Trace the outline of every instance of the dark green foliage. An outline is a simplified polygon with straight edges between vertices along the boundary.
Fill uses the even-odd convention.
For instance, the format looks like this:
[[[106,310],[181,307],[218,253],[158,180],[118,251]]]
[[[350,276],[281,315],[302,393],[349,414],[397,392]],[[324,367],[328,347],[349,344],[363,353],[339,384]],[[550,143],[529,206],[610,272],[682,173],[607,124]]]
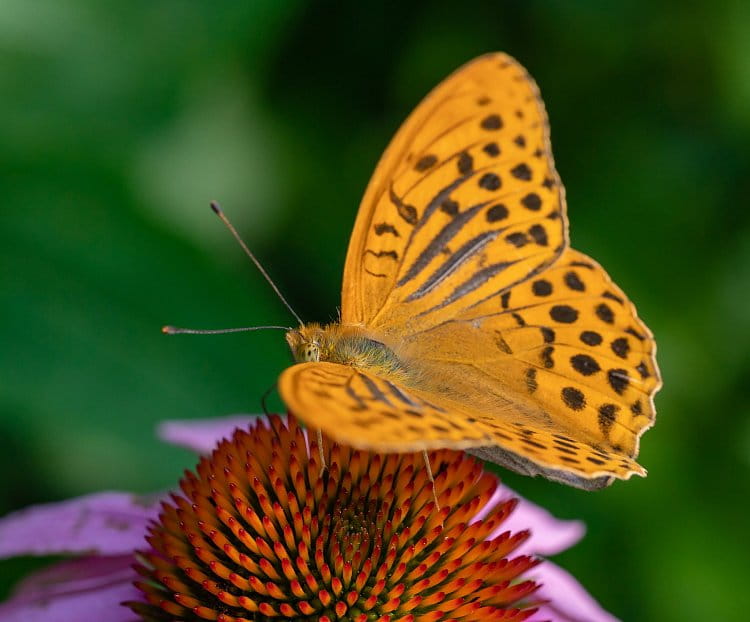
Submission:
[[[657,338],[665,385],[657,400],[657,426],[643,438],[641,461],[651,474],[593,494],[503,473],[506,482],[560,516],[585,519],[590,530],[584,542],[559,560],[611,611],[625,620],[736,620],[748,611],[746,534],[750,477],[750,157],[750,12],[744,2],[413,2],[384,7],[383,2],[91,2],[68,0],[51,3],[7,2],[0,5],[0,179],[3,207],[0,211],[0,512],[101,489],[156,490],[172,486],[194,457],[157,442],[152,431],[159,420],[260,411],[260,397],[290,358],[280,331],[209,337],[162,336],[163,323],[211,328],[293,322],[207,206],[217,198],[304,320],[335,320],[344,255],[359,200],[383,148],[401,121],[431,87],[462,63],[485,51],[504,50],[520,60],[539,83],[549,111],[556,162],[567,189],[573,245],[600,261],[634,301]],[[1,584],[25,565],[2,564]]]

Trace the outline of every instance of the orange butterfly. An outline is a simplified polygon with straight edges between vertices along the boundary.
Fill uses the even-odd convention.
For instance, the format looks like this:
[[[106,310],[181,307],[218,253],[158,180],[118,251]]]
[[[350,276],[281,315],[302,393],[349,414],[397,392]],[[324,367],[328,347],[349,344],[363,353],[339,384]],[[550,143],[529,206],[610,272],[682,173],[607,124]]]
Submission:
[[[641,434],[654,423],[653,397],[661,385],[652,336],[627,298],[595,261],[569,247],[564,190],[554,167],[546,113],[534,81],[516,61],[504,54],[489,54],[466,64],[431,92],[404,123],[381,158],[361,203],[345,263],[340,324],[306,324],[286,335],[297,364],[282,372],[278,387],[287,407],[309,426],[353,447],[389,452],[407,452],[437,448],[463,449],[523,474],[538,475],[584,489],[595,489],[646,471],[635,462]]]

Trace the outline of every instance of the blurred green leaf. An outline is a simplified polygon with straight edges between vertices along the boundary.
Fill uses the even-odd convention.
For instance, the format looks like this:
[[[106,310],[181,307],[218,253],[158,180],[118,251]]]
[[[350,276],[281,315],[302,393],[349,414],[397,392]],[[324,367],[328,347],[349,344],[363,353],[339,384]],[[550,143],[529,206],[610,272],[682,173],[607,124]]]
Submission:
[[[744,206],[750,189],[747,8],[744,3],[542,2],[411,3],[263,1],[237,2],[8,0],[0,6],[0,181],[4,203],[0,218],[0,465],[0,511],[102,489],[158,490],[171,487],[196,457],[158,442],[152,431],[159,420],[260,411],[260,398],[289,360],[281,334],[274,332],[210,337],[164,336],[158,330],[165,323],[203,328],[291,322],[291,318],[206,205],[217,198],[305,320],[335,320],[345,250],[358,202],[379,155],[400,122],[435,83],[472,56],[498,48],[515,55],[538,80],[549,111],[556,161],[567,189],[573,243],[602,262],[638,305],[657,337],[665,386],[658,398],[658,425],[643,438],[641,460],[651,475],[590,494],[502,472],[508,484],[561,516],[586,520],[589,536],[560,559],[613,613],[626,620],[743,620],[750,603],[741,582],[748,572],[743,543],[750,486],[749,376],[750,372],[750,211]],[[0,564],[1,584],[26,572],[28,559]]]

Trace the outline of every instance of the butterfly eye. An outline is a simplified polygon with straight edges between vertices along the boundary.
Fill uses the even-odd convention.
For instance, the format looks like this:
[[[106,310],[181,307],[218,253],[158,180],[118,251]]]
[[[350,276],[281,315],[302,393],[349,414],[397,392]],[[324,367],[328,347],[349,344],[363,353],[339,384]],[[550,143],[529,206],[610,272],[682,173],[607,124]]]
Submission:
[[[308,342],[303,345],[302,350],[302,357],[304,361],[309,362],[318,362],[320,359],[320,353],[319,344],[312,342]]]

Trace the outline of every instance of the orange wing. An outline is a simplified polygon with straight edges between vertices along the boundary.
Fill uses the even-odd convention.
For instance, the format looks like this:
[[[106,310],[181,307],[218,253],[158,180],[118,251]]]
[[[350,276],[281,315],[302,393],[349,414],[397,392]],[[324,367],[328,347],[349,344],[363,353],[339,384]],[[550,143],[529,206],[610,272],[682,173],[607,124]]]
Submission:
[[[635,462],[640,436],[654,421],[653,396],[660,386],[653,339],[632,305],[596,262],[568,247],[564,193],[552,160],[546,115],[535,84],[522,67],[504,54],[492,54],[470,62],[438,86],[404,123],[378,165],[360,207],[346,261],[342,298],[342,324],[357,325],[396,354],[403,367],[398,377],[383,367],[368,369],[330,363],[306,363],[290,368],[281,375],[280,390],[290,409],[310,425],[322,429],[333,438],[358,447],[388,451],[409,451],[438,447],[463,448],[515,470],[590,489],[645,471]]]
[[[433,378],[440,378],[452,392],[464,395],[463,401],[471,407],[489,412],[498,412],[486,396],[496,394],[513,403],[518,418],[531,429],[557,431],[575,439],[629,458],[637,457],[639,437],[653,425],[655,414],[653,398],[662,384],[655,358],[656,347],[649,330],[637,316],[634,306],[594,260],[569,248],[556,264],[539,275],[510,289],[503,295],[474,307],[463,315],[407,337],[402,350]],[[579,460],[570,454],[563,462],[574,468]],[[435,392],[444,390],[439,380]]]
[[[289,409],[309,425],[319,429],[335,440],[362,449],[391,452],[406,452],[439,448],[465,449],[524,474],[539,475],[584,489],[596,489],[607,485],[612,477],[627,478],[633,473],[644,474],[643,468],[627,457],[567,436],[562,429],[535,426],[510,402],[504,413],[490,413],[473,409],[464,401],[456,401],[447,396],[402,385],[397,380],[352,367],[326,362],[311,362],[292,366],[283,372],[279,381],[279,388]]]
[[[547,117],[535,83],[519,63],[504,54],[491,54],[479,58],[462,67],[430,93],[401,127],[378,164],[361,204],[346,259],[342,295],[342,323],[389,328],[397,325],[400,334],[456,316],[465,308],[530,277],[555,261],[568,243],[564,195],[551,155]]]

